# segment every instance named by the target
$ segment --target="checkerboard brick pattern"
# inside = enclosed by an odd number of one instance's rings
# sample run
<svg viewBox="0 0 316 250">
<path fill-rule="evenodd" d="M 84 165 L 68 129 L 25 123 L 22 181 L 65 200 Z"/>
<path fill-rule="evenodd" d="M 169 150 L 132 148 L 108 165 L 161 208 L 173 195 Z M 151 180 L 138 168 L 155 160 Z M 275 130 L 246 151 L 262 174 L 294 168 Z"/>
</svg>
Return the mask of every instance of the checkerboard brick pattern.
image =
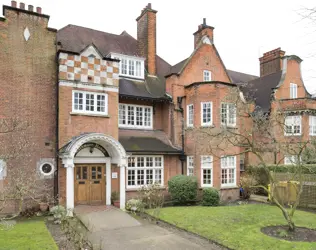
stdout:
<svg viewBox="0 0 316 250">
<path fill-rule="evenodd" d="M 73 55 L 66 53 L 59 53 L 59 80 L 78 81 L 84 83 L 88 83 L 112 85 L 118 86 L 119 72 L 119 66 L 118 62 L 103 60 L 98 58 L 82 56 L 78 55 Z"/>
</svg>

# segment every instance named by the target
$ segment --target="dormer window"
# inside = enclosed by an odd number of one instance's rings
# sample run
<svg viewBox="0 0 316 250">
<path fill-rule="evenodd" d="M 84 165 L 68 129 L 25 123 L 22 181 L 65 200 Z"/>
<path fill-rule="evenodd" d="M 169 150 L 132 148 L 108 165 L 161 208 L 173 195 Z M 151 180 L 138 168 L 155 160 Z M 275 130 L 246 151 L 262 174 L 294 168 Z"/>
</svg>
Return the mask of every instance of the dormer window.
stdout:
<svg viewBox="0 0 316 250">
<path fill-rule="evenodd" d="M 144 59 L 142 58 L 130 56 L 121 55 L 117 54 L 111 54 L 111 57 L 120 60 L 120 66 L 119 64 L 120 71 L 119 71 L 121 76 L 125 76 L 134 78 L 143 79 L 144 79 Z"/>
<path fill-rule="evenodd" d="M 93 54 L 91 54 L 87 57 L 93 58 L 97 57 Z"/>
</svg>

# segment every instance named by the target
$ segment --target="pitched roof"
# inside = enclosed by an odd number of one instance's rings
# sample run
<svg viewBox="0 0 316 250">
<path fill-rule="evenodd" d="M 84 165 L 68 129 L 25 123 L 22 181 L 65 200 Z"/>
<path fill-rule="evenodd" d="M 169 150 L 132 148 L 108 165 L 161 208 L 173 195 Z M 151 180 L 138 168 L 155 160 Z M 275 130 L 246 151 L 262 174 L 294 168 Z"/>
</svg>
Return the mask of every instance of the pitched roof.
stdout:
<svg viewBox="0 0 316 250">
<path fill-rule="evenodd" d="M 278 85 L 281 79 L 282 74 L 282 70 L 272 74 L 257 78 L 251 81 L 250 81 L 242 87 L 243 92 L 246 98 L 250 99 L 255 101 L 256 105 L 260 107 L 265 112 L 269 111 L 271 102 L 271 96 L 273 92 L 274 88 L 276 88 Z"/>
<path fill-rule="evenodd" d="M 228 74 L 232 81 L 232 83 L 238 84 L 239 83 L 246 83 L 255 79 L 259 77 L 257 76 L 256 76 L 244 73 L 231 70 L 227 70 Z"/>
<path fill-rule="evenodd" d="M 227 72 L 229 76 L 232 81 L 232 83 L 238 84 L 239 83 L 246 83 L 259 77 L 257 76 L 256 76 L 244 73 L 231 70 L 227 69 Z M 169 71 L 168 75 L 175 74 L 179 74 L 182 69 L 186 63 L 186 61 L 189 59 L 187 58 L 170 67 L 170 71 Z"/>
<path fill-rule="evenodd" d="M 163 131 L 153 130 L 149 131 L 144 130 L 120 129 L 119 132 L 119 140 L 127 152 L 140 153 L 151 153 L 156 154 L 160 153 L 169 154 L 181 154 L 182 152 L 181 150 L 173 146 L 169 140 L 167 135 Z"/>
<path fill-rule="evenodd" d="M 82 52 L 86 47 L 92 44 L 96 47 L 103 57 L 106 57 L 110 52 L 133 56 L 140 56 L 137 52 L 137 40 L 130 35 L 124 30 L 120 35 L 114 34 L 74 25 L 68 25 L 58 31 L 57 36 L 57 40 L 61 45 L 61 50 L 72 52 L 78 54 Z M 119 92 L 125 95 L 129 93 L 130 96 L 147 96 L 153 98 L 165 97 L 165 79 L 164 77 L 170 70 L 171 65 L 157 55 L 156 57 L 156 65 L 158 78 L 154 79 L 153 77 L 146 77 L 145 86 L 141 86 L 133 80 L 128 80 L 120 79 L 120 85 Z"/>
</svg>

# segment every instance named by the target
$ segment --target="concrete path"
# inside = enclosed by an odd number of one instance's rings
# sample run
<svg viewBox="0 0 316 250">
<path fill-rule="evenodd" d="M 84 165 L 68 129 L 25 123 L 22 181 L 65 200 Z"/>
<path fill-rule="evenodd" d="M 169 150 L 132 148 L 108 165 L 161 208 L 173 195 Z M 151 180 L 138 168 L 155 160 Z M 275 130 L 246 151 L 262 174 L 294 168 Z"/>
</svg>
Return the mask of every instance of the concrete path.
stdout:
<svg viewBox="0 0 316 250">
<path fill-rule="evenodd" d="M 136 219 L 128 214 L 116 208 L 112 208 L 108 209 L 98 210 L 97 211 L 81 213 L 75 212 L 89 230 L 88 236 L 91 242 L 96 246 L 101 246 L 101 249 L 112 250 L 128 249 L 131 250 L 146 250 L 150 249 L 155 250 L 163 250 L 167 249 L 178 250 L 201 249 L 218 250 L 222 248 L 204 239 L 176 229 L 161 227 L 141 219 Z"/>
</svg>

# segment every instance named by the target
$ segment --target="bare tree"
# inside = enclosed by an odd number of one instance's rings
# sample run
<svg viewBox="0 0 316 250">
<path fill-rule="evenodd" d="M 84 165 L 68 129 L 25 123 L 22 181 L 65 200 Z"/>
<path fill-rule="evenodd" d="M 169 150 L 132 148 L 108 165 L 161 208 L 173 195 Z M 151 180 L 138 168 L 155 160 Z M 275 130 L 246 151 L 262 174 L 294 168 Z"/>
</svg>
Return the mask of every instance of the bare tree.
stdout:
<svg viewBox="0 0 316 250">
<path fill-rule="evenodd" d="M 285 119 L 286 115 L 282 108 L 282 103 L 273 102 L 273 109 L 268 112 L 263 112 L 260 108 L 256 107 L 255 102 L 249 97 L 246 99 L 238 87 L 234 87 L 230 91 L 222 102 L 232 104 L 227 107 L 231 110 L 224 115 L 221 110 L 215 110 L 213 114 L 220 114 L 220 122 L 221 126 L 217 126 L 208 128 L 196 128 L 193 134 L 197 146 L 209 152 L 214 156 L 215 160 L 220 160 L 222 155 L 229 156 L 234 156 L 247 154 L 258 165 L 262 166 L 269 177 L 270 181 L 270 189 L 264 186 L 259 186 L 267 191 L 272 201 L 280 209 L 291 231 L 295 230 L 295 225 L 293 220 L 294 214 L 298 205 L 303 188 L 303 171 L 304 165 L 302 159 L 302 154 L 309 144 L 309 142 L 302 139 L 294 141 L 283 135 L 293 133 L 292 129 L 298 129 L 296 126 L 290 127 L 285 124 Z M 283 164 L 285 154 L 293 156 L 293 162 L 296 166 L 294 173 L 288 174 L 288 181 L 299 180 L 299 185 L 294 185 L 296 196 L 295 201 L 287 205 L 282 202 L 278 187 L 280 182 L 275 178 L 274 170 L 270 171 L 269 165 L 274 164 L 276 166 Z M 236 119 L 236 126 L 230 126 L 225 121 L 233 120 Z"/>
<path fill-rule="evenodd" d="M 12 118 L 8 119 L 0 119 L 0 159 L 7 164 L 1 168 L 2 175 L 6 172 L 8 172 L 8 176 L 3 180 L 3 186 L 0 190 L 0 213 L 4 211 L 10 204 L 12 209 L 12 203 L 18 202 L 18 207 L 10 219 L 14 218 L 20 214 L 24 207 L 26 201 L 30 201 L 37 202 L 45 196 L 45 200 L 49 200 L 53 197 L 49 196 L 51 188 L 46 182 L 40 179 L 38 172 L 35 168 L 31 169 L 29 165 L 31 162 L 31 150 L 33 146 L 29 137 L 28 130 L 32 125 L 18 118 Z"/>
</svg>

